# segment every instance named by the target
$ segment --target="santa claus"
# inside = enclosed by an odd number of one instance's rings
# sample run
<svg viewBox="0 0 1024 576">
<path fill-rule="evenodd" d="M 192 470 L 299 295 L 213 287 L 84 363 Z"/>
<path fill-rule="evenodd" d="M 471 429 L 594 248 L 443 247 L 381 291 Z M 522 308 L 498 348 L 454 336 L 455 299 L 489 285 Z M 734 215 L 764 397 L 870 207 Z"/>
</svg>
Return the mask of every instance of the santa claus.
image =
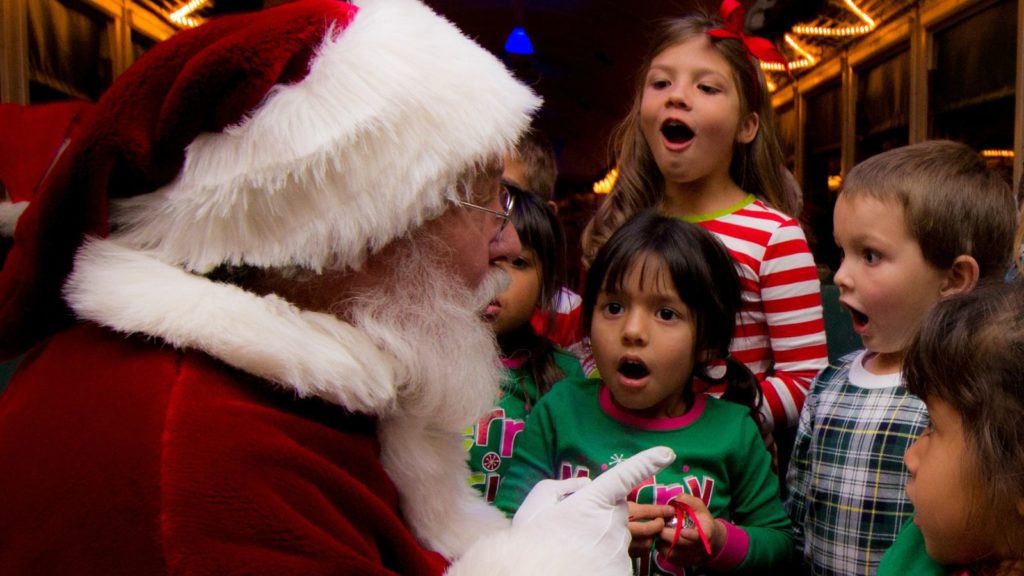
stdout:
<svg viewBox="0 0 1024 576">
<path fill-rule="evenodd" d="M 625 494 L 672 460 L 670 450 L 653 448 L 596 479 L 539 484 L 511 523 L 485 503 L 469 485 L 461 432 L 492 405 L 499 380 L 493 337 L 477 313 L 503 286 L 493 262 L 520 250 L 500 182 L 502 159 L 541 103 L 494 58 L 416 0 L 300 0 L 256 13 L 219 18 L 158 45 L 125 72 L 84 119 L 16 225 L 13 247 L 0 275 L 0 346 L 8 356 L 24 353 L 0 405 L 0 574 L 199 574 L 628 573 Z"/>
</svg>

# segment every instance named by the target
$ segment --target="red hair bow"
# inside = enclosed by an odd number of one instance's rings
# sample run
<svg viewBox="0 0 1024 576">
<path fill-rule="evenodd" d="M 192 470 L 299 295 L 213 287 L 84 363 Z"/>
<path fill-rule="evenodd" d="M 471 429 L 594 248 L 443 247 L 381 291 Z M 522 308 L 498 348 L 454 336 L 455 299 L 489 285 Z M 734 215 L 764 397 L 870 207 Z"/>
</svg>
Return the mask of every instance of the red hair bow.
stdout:
<svg viewBox="0 0 1024 576">
<path fill-rule="evenodd" d="M 790 72 L 787 60 L 778 50 L 772 42 L 762 37 L 748 35 L 744 34 L 745 10 L 742 4 L 737 0 L 723 0 L 720 9 L 720 15 L 724 23 L 724 27 L 706 31 L 709 36 L 717 38 L 732 38 L 740 40 L 746 48 L 748 53 L 761 61 L 782 64 Z"/>
</svg>

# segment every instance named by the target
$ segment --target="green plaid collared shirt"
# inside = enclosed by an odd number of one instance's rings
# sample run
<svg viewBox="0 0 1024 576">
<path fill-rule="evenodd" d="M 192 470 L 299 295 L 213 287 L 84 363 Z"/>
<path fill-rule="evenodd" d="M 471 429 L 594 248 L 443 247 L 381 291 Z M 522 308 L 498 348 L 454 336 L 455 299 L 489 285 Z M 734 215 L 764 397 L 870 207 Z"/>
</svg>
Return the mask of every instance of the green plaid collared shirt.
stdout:
<svg viewBox="0 0 1024 576">
<path fill-rule="evenodd" d="M 882 556 L 895 539 L 903 523 L 912 517 L 913 508 L 904 491 L 909 475 L 902 460 L 904 452 L 926 427 L 928 419 L 926 407 L 920 399 L 908 393 L 897 374 L 879 376 L 868 373 L 863 367 L 864 351 L 846 356 L 820 373 L 814 382 L 802 412 L 787 478 L 789 493 L 786 508 L 794 524 L 797 548 L 810 572 L 815 575 L 865 576 L 875 574 Z"/>
</svg>

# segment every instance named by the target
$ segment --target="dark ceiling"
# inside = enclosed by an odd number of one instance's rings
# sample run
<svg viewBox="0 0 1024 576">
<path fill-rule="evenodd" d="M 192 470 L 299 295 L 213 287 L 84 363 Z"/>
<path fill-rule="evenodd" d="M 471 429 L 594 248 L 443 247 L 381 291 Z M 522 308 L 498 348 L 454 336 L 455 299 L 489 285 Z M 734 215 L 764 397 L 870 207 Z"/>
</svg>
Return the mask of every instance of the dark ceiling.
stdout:
<svg viewBox="0 0 1024 576">
<path fill-rule="evenodd" d="M 717 11 L 719 2 L 714 0 L 488 0 L 424 0 L 436 11 L 449 19 L 488 50 L 504 58 L 521 79 L 532 85 L 546 102 L 535 123 L 552 141 L 557 152 L 561 181 L 592 182 L 602 177 L 610 166 L 608 139 L 614 127 L 628 111 L 635 79 L 655 22 L 663 18 L 681 15 L 702 7 L 706 10 Z M 769 35 L 779 39 L 782 31 L 797 21 L 807 19 L 823 6 L 824 0 L 759 0 L 743 0 L 751 9 L 756 4 L 769 5 Z M 535 52 L 533 57 L 508 57 L 503 48 L 509 32 L 516 25 L 523 26 L 530 36 Z"/>
<path fill-rule="evenodd" d="M 633 85 L 654 24 L 659 20 L 697 10 L 717 11 L 720 0 L 466 0 L 422 0 L 487 49 L 505 60 L 511 69 L 542 96 L 546 101 L 534 124 L 550 138 L 557 152 L 561 186 L 582 186 L 602 178 L 610 166 L 609 138 L 614 127 L 628 111 Z M 782 36 L 796 23 L 830 27 L 859 24 L 845 0 L 740 0 L 750 15 L 761 13 L 763 20 L 748 19 L 748 31 L 770 38 L 792 61 L 800 57 L 782 43 Z M 854 0 L 861 8 L 885 22 L 909 7 L 916 0 Z M 215 0 L 200 12 L 201 16 L 259 8 L 289 0 Z M 528 57 L 506 55 L 504 42 L 514 26 L 524 26 L 530 37 L 536 54 Z M 822 59 L 850 40 L 819 37 L 801 37 L 801 42 Z M 148 2 L 178 5 L 185 0 L 144 0 Z M 786 77 L 775 75 L 776 82 L 787 82 Z"/>
<path fill-rule="evenodd" d="M 438 12 L 448 18 L 484 47 L 505 60 L 521 79 L 532 85 L 546 101 L 534 124 L 551 139 L 557 152 L 561 179 L 592 181 L 600 178 L 609 167 L 608 139 L 611 131 L 629 108 L 633 82 L 647 44 L 651 24 L 658 19 L 692 10 L 699 1 L 548 0 L 515 2 L 511 0 L 425 0 Z M 515 25 L 524 26 L 536 51 L 532 57 L 508 57 L 503 48 L 508 34 Z"/>
</svg>

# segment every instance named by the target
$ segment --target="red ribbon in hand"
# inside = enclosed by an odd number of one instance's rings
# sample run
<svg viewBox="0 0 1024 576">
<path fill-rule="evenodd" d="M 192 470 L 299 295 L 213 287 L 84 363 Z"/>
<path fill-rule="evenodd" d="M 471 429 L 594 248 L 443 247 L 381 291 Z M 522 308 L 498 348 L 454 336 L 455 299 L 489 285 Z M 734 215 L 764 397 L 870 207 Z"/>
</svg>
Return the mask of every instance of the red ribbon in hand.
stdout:
<svg viewBox="0 0 1024 576">
<path fill-rule="evenodd" d="M 709 30 L 706 32 L 709 36 L 717 38 L 731 38 L 740 40 L 746 48 L 749 54 L 761 61 L 782 64 L 791 75 L 788 62 L 771 41 L 761 37 L 744 34 L 745 10 L 742 4 L 737 0 L 723 0 L 720 9 L 720 15 L 724 23 L 724 27 Z"/>
<path fill-rule="evenodd" d="M 681 531 L 686 520 L 687 516 L 692 520 L 697 530 L 703 544 L 709 556 L 713 555 L 710 544 L 693 508 L 689 505 L 679 500 L 672 500 L 669 502 L 675 509 L 676 521 L 675 526 L 675 530 L 672 543 L 670 547 L 675 547 L 681 535 Z"/>
</svg>

